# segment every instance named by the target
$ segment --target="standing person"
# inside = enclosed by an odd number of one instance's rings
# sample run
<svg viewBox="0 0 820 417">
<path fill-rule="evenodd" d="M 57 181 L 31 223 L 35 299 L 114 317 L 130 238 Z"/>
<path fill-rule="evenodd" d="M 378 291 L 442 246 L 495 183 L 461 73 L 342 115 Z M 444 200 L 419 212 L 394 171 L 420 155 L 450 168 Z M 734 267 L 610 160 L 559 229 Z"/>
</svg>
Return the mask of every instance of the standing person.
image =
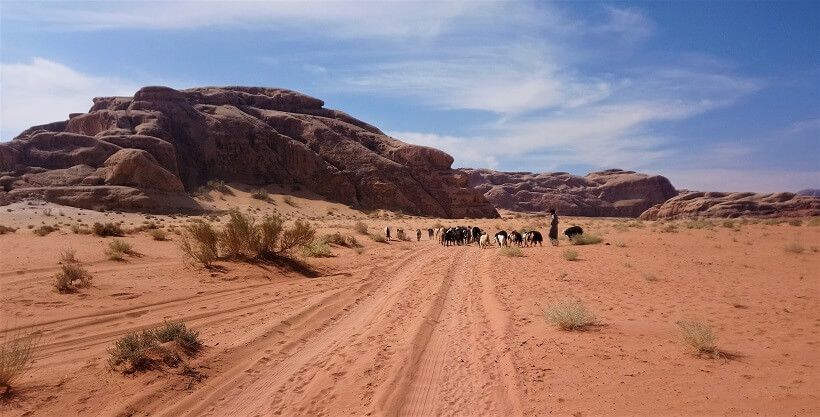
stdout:
<svg viewBox="0 0 820 417">
<path fill-rule="evenodd" d="M 550 209 L 551 222 L 550 227 L 549 234 L 549 238 L 554 247 L 558 245 L 558 218 L 555 212 L 555 209 Z"/>
<path fill-rule="evenodd" d="M 386 240 L 390 242 L 391 236 L 389 227 L 386 227 L 385 230 Z"/>
</svg>

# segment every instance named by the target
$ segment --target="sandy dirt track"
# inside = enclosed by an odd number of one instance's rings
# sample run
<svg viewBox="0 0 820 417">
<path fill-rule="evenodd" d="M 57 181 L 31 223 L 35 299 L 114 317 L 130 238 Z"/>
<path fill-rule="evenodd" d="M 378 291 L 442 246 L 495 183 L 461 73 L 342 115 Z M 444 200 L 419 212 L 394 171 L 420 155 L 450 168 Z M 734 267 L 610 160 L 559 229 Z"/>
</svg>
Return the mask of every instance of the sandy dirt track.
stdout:
<svg viewBox="0 0 820 417">
<path fill-rule="evenodd" d="M 475 246 L 444 248 L 433 241 L 376 243 L 359 234 L 365 252 L 334 246 L 335 257 L 311 260 L 314 270 L 309 276 L 273 265 L 223 262 L 218 272 L 183 266 L 176 241 L 156 242 L 143 233 L 125 237 L 142 255 L 123 262 L 106 260 L 102 251 L 108 239 L 62 231 L 40 238 L 24 229 L 0 237 L 3 333 L 35 328 L 43 334 L 34 365 L 0 405 L 0 415 L 227 416 L 309 415 L 313 416 L 726 415 L 819 415 L 820 313 L 817 278 L 820 265 L 820 227 L 752 224 L 738 228 L 680 229 L 675 233 L 660 233 L 661 225 L 647 222 L 644 227 L 616 230 L 614 220 L 565 219 L 562 227 L 576 222 L 617 244 L 571 247 L 581 254 L 576 262 L 565 261 L 561 254 L 570 246 L 523 248 L 524 257 L 506 257 L 496 248 L 482 250 Z M 106 350 L 123 334 L 164 323 L 181 320 L 201 332 L 206 348 L 188 364 L 205 378 L 166 368 L 128 376 L 109 370 Z M 597 315 L 600 324 L 585 332 L 564 332 L 543 320 L 542 308 L 569 297 L 579 299 Z M 684 318 L 701 318 L 715 326 L 725 358 L 709 359 L 694 356 L 683 345 L 675 322 Z M 94 286 L 74 294 L 57 294 L 49 284 L 59 266 L 59 250 L 71 246 L 94 275 Z M 427 229 L 436 219 L 366 219 L 373 231 L 388 225 Z M 352 219 L 316 219 L 322 233 L 337 232 L 354 235 Z M 514 229 L 534 222 L 530 219 L 478 220 L 480 227 Z M 793 241 L 805 245 L 805 254 L 788 253 L 782 248 Z"/>
</svg>

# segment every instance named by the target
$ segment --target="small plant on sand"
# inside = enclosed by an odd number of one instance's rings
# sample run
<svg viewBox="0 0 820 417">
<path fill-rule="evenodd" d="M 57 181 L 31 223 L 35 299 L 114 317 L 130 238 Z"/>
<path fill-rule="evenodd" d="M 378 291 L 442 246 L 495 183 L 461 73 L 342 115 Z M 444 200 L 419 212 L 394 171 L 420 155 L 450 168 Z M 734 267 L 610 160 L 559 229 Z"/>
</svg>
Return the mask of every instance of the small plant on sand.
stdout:
<svg viewBox="0 0 820 417">
<path fill-rule="evenodd" d="M 148 232 L 148 233 L 153 239 L 154 240 L 159 241 L 163 241 L 167 240 L 167 233 L 165 230 L 161 229 L 153 229 Z"/>
<path fill-rule="evenodd" d="M 354 225 L 354 230 L 358 233 L 364 235 L 368 234 L 368 225 L 361 221 L 357 221 Z"/>
<path fill-rule="evenodd" d="M 253 191 L 252 189 L 250 194 L 252 198 L 265 201 L 269 199 L 269 194 L 267 190 L 263 189 L 254 189 Z"/>
<path fill-rule="evenodd" d="M 792 219 L 788 221 L 788 224 L 792 226 L 801 226 L 802 224 L 802 220 L 798 219 Z"/>
<path fill-rule="evenodd" d="M 621 241 L 617 241 L 612 244 L 617 247 L 621 247 L 622 248 L 627 246 L 625 242 Z"/>
<path fill-rule="evenodd" d="M 60 261 L 67 264 L 70 263 L 79 263 L 76 257 L 76 251 L 72 248 L 66 248 L 60 251 Z"/>
<path fill-rule="evenodd" d="M 544 316 L 547 321 L 556 325 L 565 331 L 582 330 L 596 323 L 596 319 L 594 315 L 588 311 L 584 305 L 579 300 L 573 299 L 568 299 L 549 306 L 543 309 Z"/>
<path fill-rule="evenodd" d="M 698 219 L 696 220 L 692 220 L 685 223 L 685 227 L 689 229 L 699 229 L 708 228 L 710 229 L 714 227 L 714 223 L 710 220 L 706 219 Z"/>
<path fill-rule="evenodd" d="M 46 208 L 42 210 L 42 214 L 45 216 L 52 216 L 52 209 L 50 208 Z"/>
<path fill-rule="evenodd" d="M 677 233 L 677 225 L 674 223 L 670 223 L 665 225 L 659 230 L 664 233 Z"/>
<path fill-rule="evenodd" d="M 16 232 L 17 228 L 0 225 L 0 235 L 2 235 L 8 233 L 12 233 Z"/>
<path fill-rule="evenodd" d="M 92 230 L 86 226 L 78 223 L 75 223 L 70 226 L 71 231 L 75 234 L 91 234 Z"/>
<path fill-rule="evenodd" d="M 586 245 L 602 243 L 603 239 L 601 236 L 594 234 L 583 234 L 581 235 L 576 235 L 570 238 L 570 242 L 574 245 Z"/>
<path fill-rule="evenodd" d="M 7 393 L 11 390 L 13 383 L 29 369 L 32 362 L 34 351 L 38 344 L 40 339 L 40 332 L 28 332 L 18 331 L 13 333 L 5 332 L 0 343 L 0 387 L 4 387 Z"/>
<path fill-rule="evenodd" d="M 387 241 L 385 236 L 383 236 L 380 234 L 371 233 L 369 235 L 372 240 L 379 243 L 386 243 Z"/>
<path fill-rule="evenodd" d="M 722 221 L 722 227 L 727 228 L 734 228 L 736 224 L 734 220 L 729 219 Z"/>
<path fill-rule="evenodd" d="M 95 235 L 103 237 L 112 236 L 116 236 L 120 237 L 124 235 L 124 233 L 120 225 L 116 223 L 104 223 L 95 222 L 92 226 L 93 232 Z"/>
<path fill-rule="evenodd" d="M 313 240 L 309 245 L 303 247 L 301 251 L 303 256 L 308 257 L 333 257 L 332 253 L 331 248 L 326 240 L 322 238 L 318 238 Z"/>
<path fill-rule="evenodd" d="M 33 233 L 37 235 L 42 237 L 47 235 L 57 230 L 55 227 L 48 225 L 43 225 L 33 230 Z"/>
<path fill-rule="evenodd" d="M 681 320 L 676 323 L 680 328 L 684 342 L 688 346 L 697 354 L 708 354 L 714 356 L 719 354 L 716 344 L 717 337 L 711 326 L 705 322 L 697 320 Z"/>
<path fill-rule="evenodd" d="M 521 248 L 515 247 L 504 247 L 506 248 L 502 248 L 501 253 L 503 256 L 510 257 L 525 257 L 524 253 Z"/>
<path fill-rule="evenodd" d="M 809 220 L 807 224 L 811 227 L 815 227 L 820 226 L 820 218 L 811 218 L 813 219 Z"/>
<path fill-rule="evenodd" d="M 784 249 L 786 252 L 795 253 L 801 253 L 805 252 L 806 248 L 802 245 L 796 242 L 794 242 L 785 246 Z"/>
<path fill-rule="evenodd" d="M 345 236 L 338 232 L 326 235 L 321 238 L 324 242 L 341 246 L 355 248 L 362 246 L 354 236 Z"/>
<path fill-rule="evenodd" d="M 255 256 L 259 253 L 261 242 L 261 236 L 258 228 L 255 224 L 255 219 L 249 214 L 244 214 L 239 211 L 234 209 L 229 212 L 229 219 L 219 236 L 219 246 L 228 257 L 233 258 L 249 259 Z"/>
<path fill-rule="evenodd" d="M 658 281 L 658 277 L 651 273 L 645 273 L 644 272 L 643 277 L 646 281 L 653 282 Z"/>
<path fill-rule="evenodd" d="M 296 220 L 292 227 L 283 231 L 279 240 L 279 253 L 284 253 L 286 254 L 292 250 L 307 246 L 313 241 L 316 233 L 316 231 L 308 222 L 301 220 Z"/>
<path fill-rule="evenodd" d="M 299 207 L 290 195 L 286 195 L 283 197 L 283 201 L 287 204 L 293 207 Z"/>
<path fill-rule="evenodd" d="M 70 263 L 62 266 L 62 270 L 55 275 L 54 286 L 60 293 L 71 292 L 80 287 L 85 287 L 89 285 L 93 276 L 78 263 Z"/>
<path fill-rule="evenodd" d="M 564 259 L 568 261 L 573 261 L 577 259 L 579 255 L 577 251 L 571 249 L 567 249 L 562 254 Z"/>
<path fill-rule="evenodd" d="M 188 354 L 194 354 L 202 348 L 202 342 L 197 331 L 188 329 L 184 323 L 166 323 L 164 326 L 126 334 L 115 342 L 114 346 L 107 351 L 110 355 L 109 364 L 113 370 L 122 367 L 122 372 L 129 373 L 150 369 L 159 363 L 164 363 L 170 366 L 176 366 L 183 361 L 170 345 L 175 345 Z"/>
<path fill-rule="evenodd" d="M 628 230 L 628 227 L 626 223 L 624 222 L 616 222 L 618 223 L 614 223 L 612 227 L 617 231 L 622 232 L 624 232 Z"/>
<path fill-rule="evenodd" d="M 135 253 L 132 246 L 128 243 L 120 239 L 114 239 L 108 243 L 108 248 L 104 252 L 106 256 L 110 259 L 120 261 L 124 260 L 124 255 L 134 255 Z"/>
<path fill-rule="evenodd" d="M 182 231 L 180 244 L 186 263 L 192 263 L 197 262 L 201 263 L 206 267 L 210 267 L 218 256 L 218 246 L 219 234 L 211 225 L 202 221 L 196 221 L 191 224 L 185 226 Z"/>
</svg>

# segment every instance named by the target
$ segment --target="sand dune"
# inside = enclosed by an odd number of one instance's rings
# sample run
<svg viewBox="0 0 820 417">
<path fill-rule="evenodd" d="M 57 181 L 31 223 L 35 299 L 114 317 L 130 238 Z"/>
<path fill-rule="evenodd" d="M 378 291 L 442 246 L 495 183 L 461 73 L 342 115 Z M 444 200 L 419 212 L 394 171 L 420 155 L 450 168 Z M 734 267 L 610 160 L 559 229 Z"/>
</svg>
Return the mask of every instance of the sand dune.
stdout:
<svg viewBox="0 0 820 417">
<path fill-rule="evenodd" d="M 255 201 L 238 191 L 216 205 L 248 207 L 259 214 L 273 209 L 290 218 L 310 218 L 322 233 L 354 234 L 365 247 L 362 253 L 334 245 L 332 258 L 310 259 L 311 276 L 276 265 L 221 262 L 215 271 L 183 266 L 176 235 L 163 243 L 141 233 L 125 237 L 141 255 L 122 262 L 107 260 L 102 251 L 110 238 L 72 234 L 67 227 L 41 238 L 25 226 L 80 220 L 124 221 L 138 226 L 145 218 L 134 214 L 103 213 L 53 206 L 52 216 L 42 215 L 45 206 L 17 203 L 0 223 L 22 227 L 15 233 L 0 236 L 0 274 L 3 333 L 34 328 L 43 331 L 33 366 L 0 403 L 1 415 L 251 416 L 256 415 L 362 416 L 367 415 L 423 416 L 662 415 L 820 415 L 816 387 L 820 384 L 818 286 L 820 227 L 752 224 L 732 228 L 688 229 L 680 222 L 676 233 L 663 233 L 660 223 L 644 222 L 642 228 L 617 226 L 617 219 L 562 219 L 562 228 L 573 223 L 603 235 L 607 244 L 574 247 L 580 258 L 572 263 L 561 256 L 570 245 L 523 248 L 524 257 L 505 257 L 499 250 L 465 246 L 445 248 L 430 240 L 377 243 L 351 229 L 357 219 L 366 222 L 374 233 L 388 225 L 413 230 L 443 224 L 471 223 L 492 230 L 538 224 L 544 219 L 508 216 L 506 220 L 454 221 L 364 214 L 306 196 L 294 198 L 294 205 L 284 204 L 279 194 L 271 194 L 276 204 Z M 193 373 L 167 367 L 127 376 L 109 369 L 107 349 L 123 334 L 181 319 L 200 332 L 206 348 L 189 363 Z M 584 332 L 563 332 L 543 319 L 542 308 L 569 297 L 580 299 L 598 318 L 599 324 Z M 696 357 L 682 344 L 676 321 L 686 318 L 704 319 L 715 327 L 724 356 L 716 359 Z M 59 267 L 59 250 L 72 247 L 94 277 L 93 286 L 72 294 L 58 294 L 50 284 Z M 156 217 L 163 225 L 184 224 L 187 218 Z M 805 246 L 805 253 L 789 253 L 783 248 L 793 242 Z"/>
</svg>

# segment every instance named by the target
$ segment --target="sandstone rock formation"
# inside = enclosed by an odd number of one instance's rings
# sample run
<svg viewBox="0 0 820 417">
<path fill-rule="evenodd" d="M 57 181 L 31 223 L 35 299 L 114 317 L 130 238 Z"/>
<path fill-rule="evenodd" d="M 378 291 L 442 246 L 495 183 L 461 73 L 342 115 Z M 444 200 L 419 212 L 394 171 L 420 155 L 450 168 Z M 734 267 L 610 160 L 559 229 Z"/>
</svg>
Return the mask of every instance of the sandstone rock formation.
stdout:
<svg viewBox="0 0 820 417">
<path fill-rule="evenodd" d="M 196 206 L 193 200 L 186 201 L 181 191 L 190 191 L 212 179 L 256 185 L 297 183 L 329 199 L 362 209 L 391 209 L 410 214 L 443 217 L 497 217 L 498 213 L 481 193 L 469 187 L 467 174 L 451 168 L 453 157 L 436 149 L 406 144 L 383 134 L 380 130 L 339 111 L 324 108 L 321 100 L 289 90 L 253 87 L 210 87 L 176 90 L 165 87 L 144 87 L 132 97 L 96 97 L 89 113 L 70 115 L 69 120 L 30 128 L 0 147 L 0 202 L 19 196 L 39 195 L 65 204 L 87 206 L 96 200 L 105 201 L 108 207 L 157 211 Z"/>
<path fill-rule="evenodd" d="M 697 192 L 685 192 L 663 203 L 650 208 L 639 216 L 645 220 L 671 219 L 700 217 L 719 218 L 734 218 L 743 216 L 758 217 L 795 217 L 820 216 L 820 198 L 807 196 L 799 196 L 793 193 L 777 193 L 767 194 L 745 193 Z"/>
<path fill-rule="evenodd" d="M 525 172 L 501 172 L 483 169 L 461 169 L 469 175 L 469 185 L 481 191 L 496 207 L 514 211 L 537 212 L 545 212 L 554 207 L 560 215 L 587 216 L 636 217 L 649 208 L 678 194 L 666 177 L 649 175 L 615 169 L 591 173 L 583 177 L 573 175 L 563 172 L 534 174 Z"/>
</svg>

